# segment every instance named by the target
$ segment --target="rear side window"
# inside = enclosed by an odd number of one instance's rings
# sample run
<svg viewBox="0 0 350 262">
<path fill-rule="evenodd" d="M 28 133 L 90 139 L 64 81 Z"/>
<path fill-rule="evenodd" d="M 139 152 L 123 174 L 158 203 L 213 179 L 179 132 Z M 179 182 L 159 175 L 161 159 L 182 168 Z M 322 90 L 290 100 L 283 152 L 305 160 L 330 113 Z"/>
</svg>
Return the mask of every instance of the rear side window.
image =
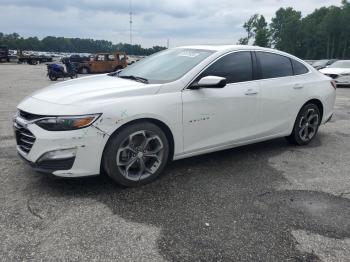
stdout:
<svg viewBox="0 0 350 262">
<path fill-rule="evenodd" d="M 262 78 L 264 79 L 271 78 L 275 78 L 289 76 L 293 76 L 293 70 L 292 65 L 290 59 L 284 56 L 279 55 L 270 53 L 262 52 L 256 52 L 258 58 L 260 62 L 261 68 Z"/>
<path fill-rule="evenodd" d="M 198 82 L 202 77 L 209 76 L 216 76 L 225 77 L 228 83 L 235 83 L 239 82 L 250 81 L 253 79 L 252 65 L 251 52 L 235 52 L 237 53 L 232 53 L 225 56 L 221 58 L 210 66 L 201 74 L 197 80 Z"/>
<path fill-rule="evenodd" d="M 308 73 L 309 71 L 303 64 L 293 59 L 291 59 L 293 66 L 294 71 L 294 75 L 299 75 Z"/>
</svg>

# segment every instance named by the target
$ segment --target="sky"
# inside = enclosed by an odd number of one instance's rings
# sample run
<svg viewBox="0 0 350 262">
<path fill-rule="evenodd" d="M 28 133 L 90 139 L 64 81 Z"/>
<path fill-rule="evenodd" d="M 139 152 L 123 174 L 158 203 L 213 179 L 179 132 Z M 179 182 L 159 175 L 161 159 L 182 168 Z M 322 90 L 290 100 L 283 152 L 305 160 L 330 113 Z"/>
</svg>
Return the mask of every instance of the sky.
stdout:
<svg viewBox="0 0 350 262">
<path fill-rule="evenodd" d="M 133 44 L 140 44 L 145 47 L 156 45 L 166 46 L 168 38 L 170 47 L 195 44 L 233 44 L 246 34 L 241 26 L 248 20 L 250 16 L 256 13 L 263 14 L 268 21 L 280 7 L 292 7 L 301 12 L 304 16 L 310 13 L 315 9 L 323 6 L 340 5 L 341 0 L 131 0 L 131 7 L 133 15 Z M 129 19 L 130 5 L 129 0 L 0 0 L 0 32 L 9 33 L 16 32 L 25 37 L 34 36 L 41 38 L 49 35 L 56 36 L 104 39 L 117 43 L 122 42 L 129 43 Z"/>
</svg>

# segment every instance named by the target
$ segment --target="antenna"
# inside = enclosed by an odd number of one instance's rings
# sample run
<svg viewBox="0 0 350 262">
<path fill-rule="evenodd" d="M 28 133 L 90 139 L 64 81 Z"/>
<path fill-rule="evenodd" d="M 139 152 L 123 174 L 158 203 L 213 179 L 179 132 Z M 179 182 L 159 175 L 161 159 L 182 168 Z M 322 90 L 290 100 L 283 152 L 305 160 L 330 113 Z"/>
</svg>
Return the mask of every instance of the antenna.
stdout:
<svg viewBox="0 0 350 262">
<path fill-rule="evenodd" d="M 129 11 L 130 19 L 129 21 L 130 25 L 130 45 L 132 45 L 132 22 L 133 24 L 132 17 L 132 0 L 129 0 L 129 7 L 130 13 Z"/>
</svg>

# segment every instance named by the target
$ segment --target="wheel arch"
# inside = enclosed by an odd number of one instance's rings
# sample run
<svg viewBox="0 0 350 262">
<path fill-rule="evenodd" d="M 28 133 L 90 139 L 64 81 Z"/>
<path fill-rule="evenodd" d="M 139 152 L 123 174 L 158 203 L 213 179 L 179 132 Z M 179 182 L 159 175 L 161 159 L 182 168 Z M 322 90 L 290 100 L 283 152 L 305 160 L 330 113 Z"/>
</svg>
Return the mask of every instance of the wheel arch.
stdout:
<svg viewBox="0 0 350 262">
<path fill-rule="evenodd" d="M 322 123 L 324 111 L 324 107 L 323 104 L 320 99 L 316 98 L 310 98 L 303 104 L 299 107 L 299 109 L 291 120 L 292 121 L 293 121 L 290 126 L 288 130 L 289 134 L 291 134 L 292 133 L 295 122 L 300 112 L 304 106 L 310 103 L 313 103 L 318 106 L 319 110 L 320 110 L 321 118 L 321 123 Z M 293 120 L 294 118 L 294 122 Z"/>
<path fill-rule="evenodd" d="M 108 144 L 111 138 L 116 135 L 122 130 L 133 124 L 141 122 L 149 122 L 154 124 L 161 128 L 162 130 L 165 134 L 169 144 L 169 160 L 172 160 L 174 156 L 175 146 L 175 142 L 173 133 L 168 125 L 162 121 L 158 119 L 149 117 L 146 117 L 142 118 L 134 119 L 130 121 L 125 123 L 119 127 L 111 134 L 104 147 L 100 163 L 100 172 L 104 171 L 103 170 L 103 157 Z"/>
<path fill-rule="evenodd" d="M 316 99 L 318 98 L 314 98 L 307 101 L 307 102 L 303 104 L 301 108 L 303 108 L 306 104 L 313 103 L 319 108 L 321 117 L 321 121 L 322 123 L 324 111 L 324 107 L 321 101 L 322 100 Z"/>
</svg>

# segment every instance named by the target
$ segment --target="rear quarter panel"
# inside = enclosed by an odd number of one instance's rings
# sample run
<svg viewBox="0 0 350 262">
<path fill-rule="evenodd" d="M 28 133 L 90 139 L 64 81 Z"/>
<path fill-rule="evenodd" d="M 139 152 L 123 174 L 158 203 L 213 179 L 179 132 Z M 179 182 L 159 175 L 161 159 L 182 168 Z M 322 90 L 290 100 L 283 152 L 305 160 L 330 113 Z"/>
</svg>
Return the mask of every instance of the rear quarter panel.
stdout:
<svg viewBox="0 0 350 262">
<path fill-rule="evenodd" d="M 322 103 L 323 107 L 323 111 L 322 124 L 326 122 L 326 121 L 333 113 L 335 102 L 336 95 L 336 91 L 331 83 L 331 78 L 328 77 L 320 73 L 316 70 L 312 70 L 312 72 L 304 76 L 303 75 L 304 90 L 305 88 L 304 95 L 304 99 L 300 100 L 298 107 L 300 109 L 295 113 L 294 119 L 296 119 L 297 115 L 304 104 L 309 101 L 313 99 L 317 99 Z"/>
</svg>

